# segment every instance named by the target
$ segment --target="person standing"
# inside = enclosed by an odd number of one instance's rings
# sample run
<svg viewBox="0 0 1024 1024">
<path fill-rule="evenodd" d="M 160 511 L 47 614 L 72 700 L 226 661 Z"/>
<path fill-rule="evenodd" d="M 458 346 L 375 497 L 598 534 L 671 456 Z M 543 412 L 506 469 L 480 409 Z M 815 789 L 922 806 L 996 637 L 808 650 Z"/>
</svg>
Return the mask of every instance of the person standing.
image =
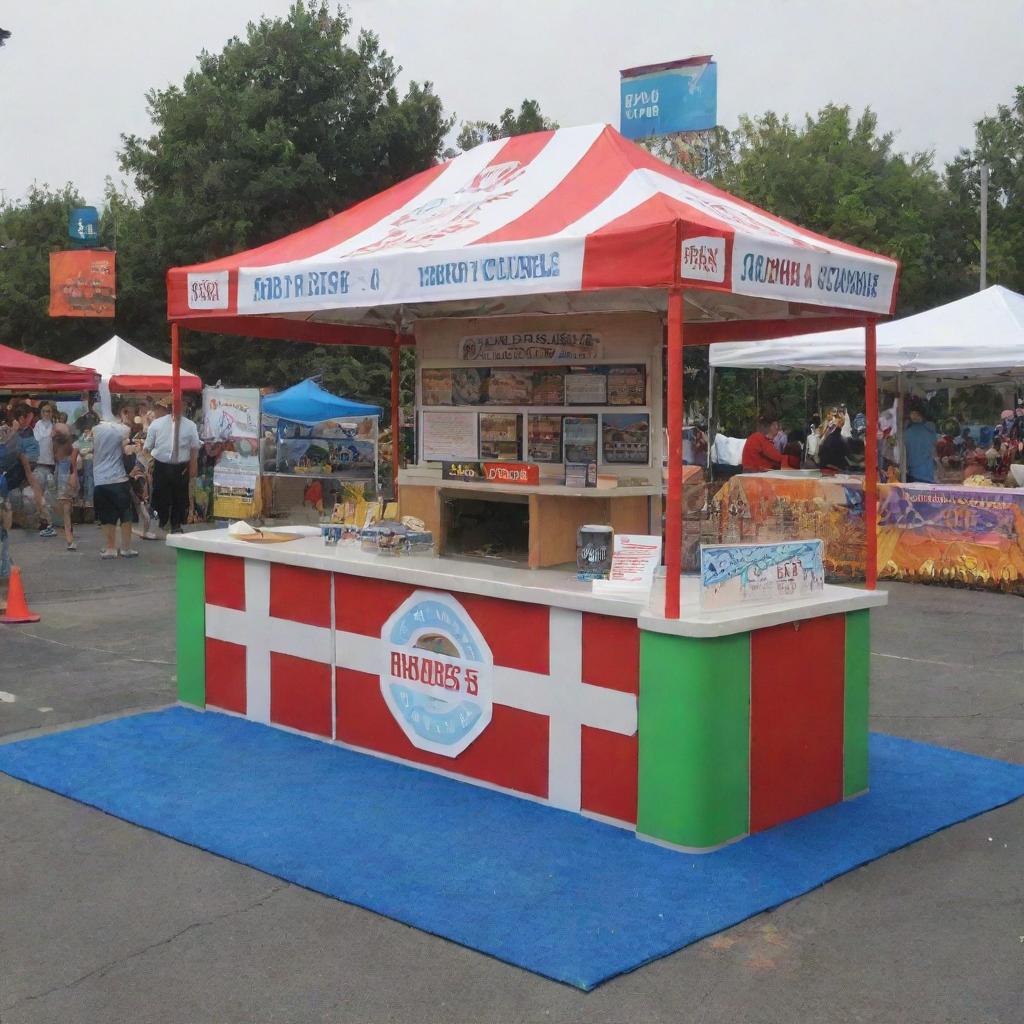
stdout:
<svg viewBox="0 0 1024 1024">
<path fill-rule="evenodd" d="M 38 445 L 38 457 L 33 471 L 43 495 L 43 507 L 39 512 L 46 515 L 47 523 L 40 530 L 40 536 L 49 537 L 56 535 L 50 516 L 49 492 L 53 490 L 55 483 L 55 460 L 53 452 L 54 406 L 48 401 L 39 406 L 39 418 L 33 426 L 33 435 Z"/>
<path fill-rule="evenodd" d="M 54 426 L 51 439 L 54 461 L 58 503 L 62 514 L 62 525 L 68 552 L 77 551 L 73 527 L 73 506 L 79 490 L 78 467 L 78 452 L 66 422 L 57 422 Z"/>
<path fill-rule="evenodd" d="M 128 427 L 117 421 L 103 420 L 93 428 L 93 467 L 95 515 L 103 530 L 105 542 L 100 558 L 135 557 L 139 553 L 131 548 L 132 533 L 131 498 L 124 460 L 124 449 L 129 437 Z M 120 531 L 120 549 L 118 545 L 118 526 Z"/>
<path fill-rule="evenodd" d="M 25 482 L 33 491 L 40 536 L 48 537 L 55 535 L 50 519 L 44 491 L 36 472 L 40 451 L 32 423 L 34 415 L 32 408 L 26 404 L 18 404 L 13 411 L 13 423 L 17 430 L 19 450 L 22 456 L 26 474 Z"/>
<path fill-rule="evenodd" d="M 180 417 L 177 451 L 173 451 L 174 416 L 170 415 L 171 401 L 168 397 L 155 400 L 158 418 L 153 421 L 147 432 L 144 447 L 153 457 L 153 503 L 161 528 L 172 533 L 181 533 L 183 524 L 187 521 L 190 480 L 195 479 L 198 469 L 198 454 L 201 444 L 195 423 L 187 417 Z"/>
<path fill-rule="evenodd" d="M 905 428 L 903 438 L 903 445 L 907 460 L 907 482 L 935 483 L 935 455 L 937 439 L 937 430 L 934 423 L 927 421 L 924 413 L 920 406 L 913 406 L 910 411 L 910 421 Z"/>
<path fill-rule="evenodd" d="M 780 431 L 779 420 L 762 417 L 758 421 L 757 430 L 748 437 L 744 445 L 742 455 L 742 467 L 744 472 L 761 472 L 780 468 L 783 461 L 782 453 L 776 448 L 773 440 Z"/>
</svg>

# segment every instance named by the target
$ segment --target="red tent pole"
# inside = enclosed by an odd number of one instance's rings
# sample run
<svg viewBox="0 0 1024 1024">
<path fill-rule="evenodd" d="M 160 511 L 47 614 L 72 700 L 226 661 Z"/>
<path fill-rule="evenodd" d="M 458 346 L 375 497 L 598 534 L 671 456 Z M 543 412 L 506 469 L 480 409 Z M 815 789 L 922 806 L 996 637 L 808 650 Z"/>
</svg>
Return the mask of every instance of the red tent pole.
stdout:
<svg viewBox="0 0 1024 1024">
<path fill-rule="evenodd" d="M 180 348 L 179 327 L 176 322 L 171 322 L 171 329 L 172 395 L 173 434 L 172 441 L 172 461 L 177 458 L 180 427 L 181 403 Z"/>
<path fill-rule="evenodd" d="M 397 500 L 399 487 L 398 483 L 400 443 L 400 341 L 401 335 L 396 331 L 391 352 L 391 438 L 392 454 L 393 488 L 394 499 Z"/>
<path fill-rule="evenodd" d="M 876 365 L 877 361 L 876 338 L 876 325 L 873 319 L 865 323 L 865 415 L 867 427 L 865 450 L 865 518 L 866 540 L 866 587 L 870 590 L 876 589 L 877 581 L 877 497 L 878 493 L 877 440 L 878 415 Z"/>
<path fill-rule="evenodd" d="M 681 287 L 672 287 L 668 294 L 667 376 L 666 419 L 668 438 L 667 497 L 665 511 L 665 556 L 666 572 L 665 595 L 665 619 L 678 619 L 680 612 L 680 586 L 682 538 L 682 435 L 683 413 L 683 296 Z"/>
</svg>

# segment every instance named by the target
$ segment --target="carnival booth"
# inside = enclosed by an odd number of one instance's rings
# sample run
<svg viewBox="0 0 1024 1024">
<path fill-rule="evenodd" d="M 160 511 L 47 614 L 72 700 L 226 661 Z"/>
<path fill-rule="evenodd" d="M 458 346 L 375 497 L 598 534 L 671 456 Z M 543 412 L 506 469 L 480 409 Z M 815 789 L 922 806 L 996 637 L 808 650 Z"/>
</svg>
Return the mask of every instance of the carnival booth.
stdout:
<svg viewBox="0 0 1024 1024">
<path fill-rule="evenodd" d="M 38 393 L 46 394 L 96 391 L 99 386 L 99 377 L 95 371 L 43 358 L 15 349 L 0 345 L 0 391 L 4 392 L 33 394 Z"/>
<path fill-rule="evenodd" d="M 172 366 L 151 356 L 115 335 L 94 351 L 73 361 L 72 366 L 92 369 L 100 376 L 100 405 L 103 416 L 112 416 L 111 394 L 132 393 L 167 393 L 172 389 L 174 374 Z M 178 374 L 180 390 L 201 393 L 202 383 L 199 377 L 186 371 Z"/>
<path fill-rule="evenodd" d="M 331 496 L 339 490 L 331 484 L 358 485 L 359 493 L 376 494 L 378 486 L 378 448 L 380 407 L 355 401 L 330 394 L 311 378 L 284 391 L 265 398 L 262 407 L 262 472 L 276 484 L 283 478 L 315 481 L 319 486 L 321 504 Z"/>
<path fill-rule="evenodd" d="M 892 435 L 881 440 L 892 461 L 894 479 L 881 483 L 877 535 L 879 575 L 884 578 L 1024 592 L 1024 487 L 1021 466 L 998 466 L 1007 453 L 993 451 L 990 436 L 972 437 L 968 431 L 935 432 L 936 482 L 906 482 L 907 461 L 903 448 L 904 411 L 909 396 L 980 383 L 1002 386 L 1015 393 L 1024 381 L 1024 296 L 997 285 L 965 298 L 877 327 L 878 379 L 894 394 L 893 406 L 879 421 Z M 824 539 L 826 566 L 831 578 L 851 580 L 864 579 L 866 551 L 863 475 L 820 477 L 805 471 L 733 476 L 716 497 L 712 511 L 717 539 L 738 542 L 756 542 L 811 537 Z M 848 330 L 776 339 L 760 345 L 726 344 L 714 346 L 710 354 L 711 367 L 812 371 L 859 370 L 864 358 L 863 332 Z M 1019 433 L 1016 422 L 1005 429 Z"/>
<path fill-rule="evenodd" d="M 416 459 L 398 475 L 402 523 L 436 535 L 437 558 L 359 536 L 350 544 L 214 531 L 169 538 L 178 551 L 180 697 L 185 702 L 246 716 L 620 824 L 656 842 L 704 851 L 861 792 L 867 787 L 868 614 L 886 595 L 823 584 L 814 544 L 788 550 L 703 550 L 701 578 L 681 578 L 683 345 L 858 325 L 867 332 L 870 378 L 876 317 L 890 314 L 895 298 L 897 263 L 802 230 L 669 167 L 602 124 L 495 140 L 428 170 L 320 224 L 254 251 L 168 273 L 172 352 L 185 329 L 313 342 L 388 346 L 393 357 L 391 421 L 397 424 L 399 347 L 416 347 Z M 654 579 L 664 534 L 664 571 Z"/>
</svg>

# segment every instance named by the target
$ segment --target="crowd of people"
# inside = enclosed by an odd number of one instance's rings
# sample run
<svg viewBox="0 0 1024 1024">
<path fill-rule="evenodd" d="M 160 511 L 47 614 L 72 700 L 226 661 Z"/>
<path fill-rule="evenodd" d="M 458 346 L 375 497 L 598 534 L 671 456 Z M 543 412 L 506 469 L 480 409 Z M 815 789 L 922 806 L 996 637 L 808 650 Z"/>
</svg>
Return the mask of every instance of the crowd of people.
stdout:
<svg viewBox="0 0 1024 1024">
<path fill-rule="evenodd" d="M 935 483 L 940 472 L 947 481 L 959 475 L 965 480 L 980 481 L 984 475 L 991 484 L 1004 481 L 1012 464 L 1024 460 L 1024 406 L 1003 411 L 998 424 L 978 428 L 979 438 L 975 438 L 970 427 L 962 427 L 952 419 L 937 426 L 930 416 L 925 402 L 913 397 L 907 403 L 906 419 L 900 428 L 896 402 L 880 412 L 877 435 L 879 472 L 883 479 L 898 480 L 900 459 L 906 459 L 905 480 L 914 483 Z M 815 468 L 826 474 L 863 471 L 867 428 L 863 413 L 851 417 L 843 406 L 830 409 L 824 417 L 813 415 L 804 428 L 784 429 L 777 418 L 763 415 L 743 446 L 742 465 L 743 472 L 762 472 L 775 469 Z"/>
<path fill-rule="evenodd" d="M 778 419 L 765 415 L 759 418 L 756 430 L 748 437 L 743 447 L 741 466 L 744 472 L 762 472 L 777 469 L 819 468 L 826 474 L 862 471 L 864 465 L 865 429 L 864 417 L 859 415 L 852 419 L 844 407 L 836 407 L 823 418 L 817 415 L 811 417 L 805 427 L 785 429 Z"/>
<path fill-rule="evenodd" d="M 189 516 L 191 480 L 196 478 L 200 440 L 195 423 L 183 415 L 179 421 L 177 451 L 173 451 L 174 420 L 169 397 L 160 397 L 150 402 L 122 401 L 114 406 L 112 416 L 102 417 L 91 406 L 72 423 L 50 402 L 35 404 L 24 398 L 0 399 L 0 589 L 11 573 L 10 540 L 15 501 L 20 497 L 22 509 L 31 507 L 40 537 L 56 538 L 58 521 L 69 553 L 78 550 L 74 524 L 76 507 L 91 507 L 103 534 L 100 558 L 138 557 L 133 538 L 158 539 L 157 529 L 180 533 Z"/>
</svg>

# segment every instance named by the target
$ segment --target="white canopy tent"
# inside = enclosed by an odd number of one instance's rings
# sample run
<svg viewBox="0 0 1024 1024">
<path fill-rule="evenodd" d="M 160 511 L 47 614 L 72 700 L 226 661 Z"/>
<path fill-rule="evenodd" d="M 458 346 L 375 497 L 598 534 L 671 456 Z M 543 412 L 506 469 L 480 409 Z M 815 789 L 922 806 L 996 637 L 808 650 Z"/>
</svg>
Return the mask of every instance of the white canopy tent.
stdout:
<svg viewBox="0 0 1024 1024">
<path fill-rule="evenodd" d="M 918 314 L 876 326 L 878 379 L 896 383 L 899 423 L 903 420 L 903 396 L 907 387 L 927 390 L 981 383 L 1006 383 L 1024 380 L 1024 296 L 998 285 Z M 864 366 L 864 331 L 854 328 L 771 340 L 752 345 L 748 343 L 724 343 L 710 346 L 711 395 L 717 368 L 800 370 L 818 373 L 837 370 L 862 371 Z M 905 470 L 905 462 L 900 452 L 901 477 Z"/>
<path fill-rule="evenodd" d="M 147 354 L 123 339 L 115 335 L 95 350 L 73 361 L 71 365 L 92 369 L 100 375 L 100 402 L 102 414 L 108 418 L 112 416 L 111 393 L 140 392 L 170 392 L 172 385 L 172 365 Z M 202 391 L 202 383 L 199 377 L 183 370 L 181 374 L 181 388 L 188 391 Z"/>
<path fill-rule="evenodd" d="M 985 290 L 916 315 L 877 325 L 877 370 L 880 377 L 892 379 L 900 375 L 913 375 L 913 384 L 930 389 L 976 383 L 1011 381 L 1024 377 L 1024 296 L 997 285 Z M 864 372 L 864 332 L 859 327 L 759 342 L 721 343 L 710 347 L 711 368 L 793 369 L 817 372 L 844 370 Z"/>
</svg>

